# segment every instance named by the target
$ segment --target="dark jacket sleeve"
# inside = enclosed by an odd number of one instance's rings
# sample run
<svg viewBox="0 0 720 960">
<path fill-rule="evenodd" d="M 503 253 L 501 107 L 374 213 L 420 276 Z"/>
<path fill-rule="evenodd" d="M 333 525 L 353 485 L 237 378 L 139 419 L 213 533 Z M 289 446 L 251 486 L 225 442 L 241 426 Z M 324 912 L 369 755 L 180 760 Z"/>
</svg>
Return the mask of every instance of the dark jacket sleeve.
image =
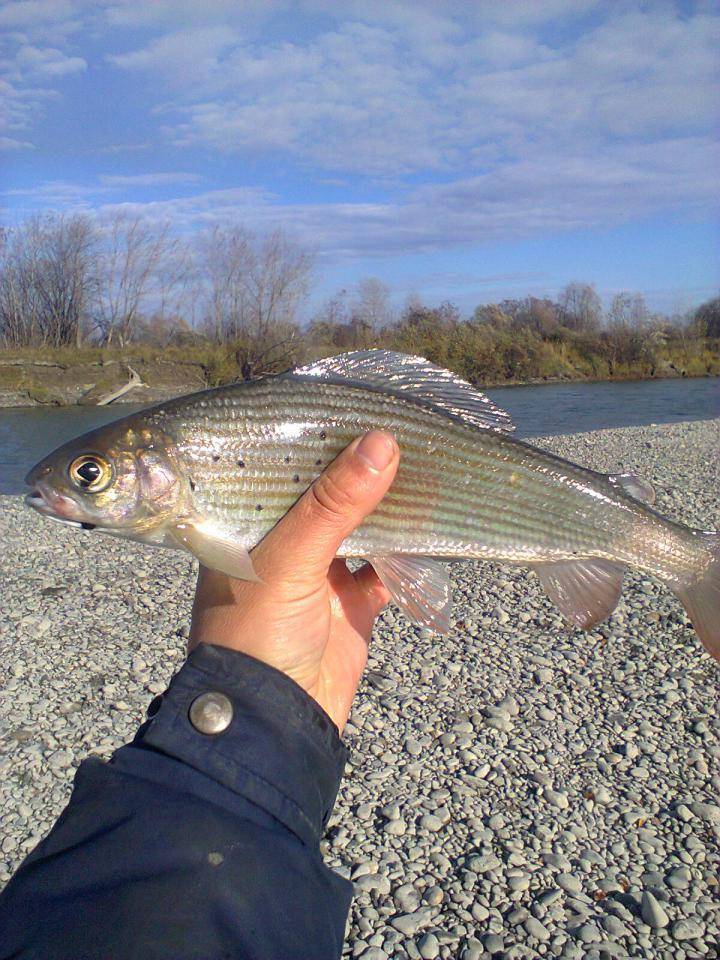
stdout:
<svg viewBox="0 0 720 960">
<path fill-rule="evenodd" d="M 93 758 L 80 764 L 69 804 L 46 839 L 25 860 L 0 897 L 0 959 L 5 960 L 270 960 L 322 960 L 340 957 L 352 886 L 323 865 L 318 843 L 334 803 L 346 756 L 335 725 L 316 703 L 287 676 L 250 657 L 220 647 L 200 646 L 191 654 L 132 743 L 119 749 L 108 763 Z M 225 731 L 211 735 L 200 732 L 190 720 L 190 707 L 199 695 L 217 691 L 230 698 L 233 718 Z"/>
</svg>

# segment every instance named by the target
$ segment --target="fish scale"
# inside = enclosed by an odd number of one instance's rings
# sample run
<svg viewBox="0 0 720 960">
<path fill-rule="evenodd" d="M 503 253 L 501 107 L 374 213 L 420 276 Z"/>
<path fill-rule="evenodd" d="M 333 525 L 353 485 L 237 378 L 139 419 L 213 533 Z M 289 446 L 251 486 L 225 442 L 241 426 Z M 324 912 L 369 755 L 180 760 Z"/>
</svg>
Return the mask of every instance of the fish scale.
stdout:
<svg viewBox="0 0 720 960">
<path fill-rule="evenodd" d="M 270 530 L 337 455 L 355 438 L 377 428 L 394 434 L 402 454 L 394 483 L 377 508 L 340 546 L 341 557 L 368 557 L 398 603 L 416 620 L 444 630 L 449 625 L 450 587 L 445 568 L 434 559 L 489 559 L 533 566 L 548 594 L 572 623 L 586 627 L 606 617 L 618 601 L 625 566 L 659 577 L 679 595 L 705 644 L 715 657 L 720 655 L 720 554 L 717 534 L 693 530 L 659 515 L 645 501 L 654 494 L 648 484 L 627 475 L 605 476 L 513 439 L 508 415 L 472 386 L 425 360 L 385 351 L 360 351 L 317 362 L 280 376 L 220 388 L 165 403 L 65 445 L 32 472 L 27 480 L 37 488 L 28 501 L 42 512 L 98 527 L 114 534 L 190 550 L 205 564 L 237 577 L 254 577 L 249 551 Z M 88 476 L 113 473 L 113 482 L 93 497 L 68 488 L 69 463 L 85 461 L 99 458 Z"/>
<path fill-rule="evenodd" d="M 608 510 L 642 519 L 642 509 L 615 490 L 586 492 L 589 472 L 500 434 L 487 430 L 480 446 L 476 431 L 401 398 L 343 384 L 317 383 L 279 379 L 222 390 L 199 403 L 188 402 L 175 426 L 172 408 L 158 421 L 175 439 L 182 456 L 188 456 L 197 485 L 193 496 L 198 509 L 232 529 L 252 528 L 247 539 L 260 538 L 286 511 L 323 468 L 314 464 L 320 455 L 327 464 L 356 436 L 371 429 L 386 429 L 394 434 L 402 451 L 401 464 L 391 491 L 370 518 L 344 543 L 343 556 L 363 556 L 370 548 L 435 555 L 440 546 L 446 555 L 526 562 L 587 553 L 591 537 L 593 553 L 611 554 L 619 534 L 618 518 L 608 518 Z M 246 466 L 212 461 L 214 450 L 234 443 Z M 514 493 L 511 476 L 520 473 L 521 492 Z M 278 439 L 278 423 L 293 439 Z M 295 474 L 302 474 L 301 489 L 292 479 Z M 413 527 L 404 522 L 408 514 L 416 519 Z M 637 558 L 624 554 L 622 560 L 633 563 Z M 262 518 L 256 517 L 258 502 L 262 507 Z"/>
</svg>

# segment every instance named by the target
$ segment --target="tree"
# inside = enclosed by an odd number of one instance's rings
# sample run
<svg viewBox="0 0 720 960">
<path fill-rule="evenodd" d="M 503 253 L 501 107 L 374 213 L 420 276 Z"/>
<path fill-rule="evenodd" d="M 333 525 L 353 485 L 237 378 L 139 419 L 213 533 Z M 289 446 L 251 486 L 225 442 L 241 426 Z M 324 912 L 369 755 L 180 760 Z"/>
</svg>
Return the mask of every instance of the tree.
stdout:
<svg viewBox="0 0 720 960">
<path fill-rule="evenodd" d="M 530 296 L 522 299 L 502 301 L 500 305 L 502 312 L 511 318 L 511 326 L 517 329 L 528 329 L 538 334 L 542 337 L 549 337 L 556 333 L 559 325 L 558 306 L 551 299 Z"/>
<path fill-rule="evenodd" d="M 103 341 L 107 346 L 115 339 L 121 347 L 132 341 L 142 308 L 150 295 L 160 298 L 168 294 L 168 284 L 175 284 L 179 278 L 168 274 L 168 264 L 178 251 L 178 241 L 169 237 L 169 224 L 154 224 L 137 215 L 133 216 L 118 211 L 101 229 L 101 241 L 97 259 L 96 294 L 94 301 L 94 319 Z M 166 274 L 161 276 L 161 268 Z"/>
<path fill-rule="evenodd" d="M 361 280 L 358 285 L 358 296 L 352 307 L 353 316 L 363 323 L 371 330 L 377 330 L 391 322 L 392 313 L 389 301 L 390 295 L 389 287 L 376 278 L 368 277 Z"/>
<path fill-rule="evenodd" d="M 234 342 L 242 377 L 249 379 L 276 368 L 290 357 L 294 351 L 297 332 L 295 321 L 298 307 L 306 295 L 312 263 L 309 255 L 277 230 L 265 236 L 258 236 L 243 228 L 227 229 L 215 228 L 202 244 L 202 272 L 206 293 L 205 328 L 217 342 Z"/>
<path fill-rule="evenodd" d="M 714 338 L 720 338 L 720 297 L 715 297 L 699 306 L 695 311 L 691 322 L 691 326 L 694 332 L 700 336 Z"/>
<path fill-rule="evenodd" d="M 4 341 L 15 346 L 22 345 L 80 346 L 85 332 L 88 306 L 93 287 L 92 263 L 96 238 L 93 224 L 86 216 L 50 214 L 31 218 L 4 235 L 1 252 L 2 260 L 2 276 L 0 280 L 0 327 Z"/>
<path fill-rule="evenodd" d="M 649 321 L 650 315 L 644 297 L 638 293 L 621 292 L 613 297 L 608 314 L 608 325 L 616 327 L 641 328 Z"/>
<path fill-rule="evenodd" d="M 561 292 L 558 299 L 561 312 L 563 326 L 581 333 L 595 332 L 599 329 L 602 313 L 602 305 L 600 299 L 592 285 L 583 283 L 571 282 Z"/>
</svg>

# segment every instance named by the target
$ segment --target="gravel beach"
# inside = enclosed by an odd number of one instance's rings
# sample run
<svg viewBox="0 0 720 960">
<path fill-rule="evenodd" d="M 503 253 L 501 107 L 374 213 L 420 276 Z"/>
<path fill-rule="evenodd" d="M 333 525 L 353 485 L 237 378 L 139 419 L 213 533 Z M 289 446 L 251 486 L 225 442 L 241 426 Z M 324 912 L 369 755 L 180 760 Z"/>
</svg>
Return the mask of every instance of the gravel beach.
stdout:
<svg viewBox="0 0 720 960">
<path fill-rule="evenodd" d="M 590 634 L 569 629 L 528 572 L 489 564 L 455 563 L 455 630 L 443 640 L 408 623 L 393 607 L 381 617 L 374 636 L 368 669 L 346 731 L 351 760 L 323 847 L 328 863 L 356 883 L 345 955 L 372 960 L 403 958 L 662 958 L 666 960 L 720 956 L 720 670 L 702 650 L 680 605 L 662 585 L 630 572 L 618 610 Z M 195 563 L 184 554 L 155 550 L 45 522 L 14 497 L 0 498 L 3 598 L 0 620 L 0 880 L 4 881 L 53 823 L 69 796 L 74 769 L 91 752 L 104 756 L 131 737 L 148 704 L 182 662 L 194 582 Z M 720 420 L 617 429 L 532 442 L 597 470 L 636 472 L 656 485 L 659 511 L 697 527 L 720 528 Z"/>
</svg>

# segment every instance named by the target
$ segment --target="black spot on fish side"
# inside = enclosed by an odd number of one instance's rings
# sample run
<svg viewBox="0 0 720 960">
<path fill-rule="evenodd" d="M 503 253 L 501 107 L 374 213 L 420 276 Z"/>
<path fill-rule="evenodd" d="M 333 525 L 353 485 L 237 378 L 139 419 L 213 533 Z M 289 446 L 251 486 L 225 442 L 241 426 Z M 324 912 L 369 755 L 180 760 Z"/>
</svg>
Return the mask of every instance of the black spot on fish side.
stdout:
<svg viewBox="0 0 720 960">
<path fill-rule="evenodd" d="M 214 454 L 212 457 L 213 462 L 217 462 L 220 460 L 220 456 L 218 454 Z"/>
<path fill-rule="evenodd" d="M 315 462 L 316 467 L 317 466 L 321 466 L 322 465 L 322 461 L 321 459 L 317 459 Z"/>
<path fill-rule="evenodd" d="M 257 504 L 255 508 L 258 512 L 262 511 L 263 507 L 261 504 Z"/>
<path fill-rule="evenodd" d="M 190 477 L 189 483 L 191 491 L 195 491 L 196 487 L 196 485 L 195 481 L 191 478 Z"/>
<path fill-rule="evenodd" d="M 245 463 L 244 460 L 240 459 L 237 462 L 238 467 L 243 468 L 245 467 Z"/>
<path fill-rule="evenodd" d="M 297 474 L 295 474 L 292 479 L 294 483 L 299 483 L 300 479 L 299 475 Z"/>
<path fill-rule="evenodd" d="M 320 439 L 323 441 L 327 440 L 326 439 L 326 433 L 324 430 L 320 432 Z"/>
<path fill-rule="evenodd" d="M 291 459 L 292 458 L 288 455 L 286 455 L 284 459 L 285 464 L 290 463 Z"/>
</svg>

